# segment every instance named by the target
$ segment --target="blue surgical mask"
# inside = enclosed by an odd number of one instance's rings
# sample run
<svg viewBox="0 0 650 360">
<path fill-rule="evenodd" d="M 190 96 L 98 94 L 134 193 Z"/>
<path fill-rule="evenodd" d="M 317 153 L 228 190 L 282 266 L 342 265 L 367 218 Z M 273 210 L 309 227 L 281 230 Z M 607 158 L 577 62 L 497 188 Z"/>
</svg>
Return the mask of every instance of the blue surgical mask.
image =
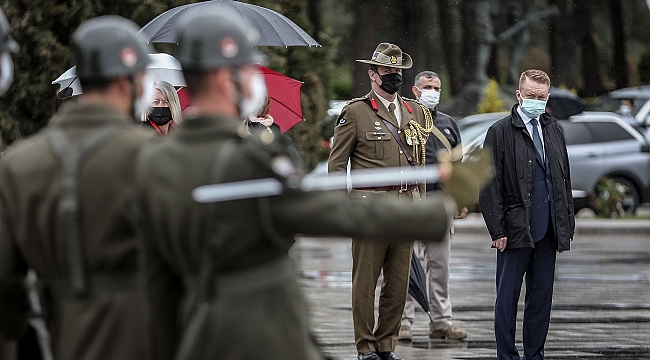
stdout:
<svg viewBox="0 0 650 360">
<path fill-rule="evenodd" d="M 540 100 L 528 99 L 524 98 L 520 107 L 523 113 L 532 118 L 536 118 L 545 112 L 546 108 L 547 100 Z"/>
</svg>

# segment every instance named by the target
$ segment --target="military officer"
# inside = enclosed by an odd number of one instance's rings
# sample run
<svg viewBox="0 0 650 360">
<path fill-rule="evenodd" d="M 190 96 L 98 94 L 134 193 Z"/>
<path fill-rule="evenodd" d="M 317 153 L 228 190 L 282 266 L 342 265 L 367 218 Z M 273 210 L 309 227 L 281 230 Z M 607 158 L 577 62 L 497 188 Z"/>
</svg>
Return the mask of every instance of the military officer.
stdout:
<svg viewBox="0 0 650 360">
<path fill-rule="evenodd" d="M 448 217 L 456 208 L 438 195 L 417 203 L 403 204 L 396 200 L 359 202 L 338 191 L 306 193 L 291 187 L 303 171 L 282 138 L 267 131 L 248 133 L 240 119 L 258 111 L 265 99 L 264 81 L 256 64 L 260 59 L 246 32 L 231 14 L 204 7 L 200 12 L 189 12 L 178 21 L 176 31 L 178 42 L 177 54 L 194 103 L 181 128 L 159 142 L 145 147 L 138 158 L 137 191 L 137 212 L 144 243 L 144 267 L 146 288 L 155 314 L 156 344 L 158 359 L 196 359 L 216 358 L 233 359 L 322 359 L 309 331 L 304 298 L 296 280 L 288 250 L 294 242 L 294 234 L 349 236 L 408 241 L 415 237 L 433 241 L 441 239 L 446 229 Z M 241 181 L 260 178 L 278 178 L 285 186 L 284 192 L 277 196 L 200 205 L 192 199 L 193 189 L 206 184 Z M 401 230 L 392 225 L 394 221 L 412 224 Z"/>
<path fill-rule="evenodd" d="M 150 349 L 150 319 L 143 292 L 138 283 L 138 245 L 132 213 L 134 161 L 136 152 L 153 134 L 131 126 L 131 116 L 144 110 L 151 101 L 145 90 L 154 88 L 145 79 L 145 70 L 152 50 L 138 33 L 138 28 L 132 21 L 116 16 L 106 16 L 85 21 L 73 34 L 77 72 L 84 91 L 77 101 L 67 104 L 50 120 L 49 126 L 25 141 L 18 142 L 7 150 L 0 168 L 0 280 L 8 281 L 22 277 L 28 268 L 32 268 L 45 283 L 52 298 L 49 322 L 54 358 L 58 360 L 103 359 L 153 359 Z M 14 317 L 0 321 L 2 334 L 8 337 L 20 337 L 26 330 L 27 303 L 24 292 L 18 294 L 0 291 L 0 302 L 8 306 Z"/>
<path fill-rule="evenodd" d="M 428 135 L 433 126 L 430 113 L 418 102 L 403 98 L 397 94 L 402 84 L 402 69 L 412 68 L 412 58 L 395 45 L 381 42 L 376 48 L 370 60 L 356 60 L 369 65 L 368 75 L 371 81 L 371 91 L 363 97 L 351 100 L 342 110 L 335 128 L 333 144 L 328 163 L 329 172 L 345 172 L 349 161 L 352 170 L 388 167 L 407 168 L 423 165 L 425 160 L 425 146 Z M 355 341 L 360 360 L 398 360 L 394 352 L 407 293 L 412 246 L 412 242 L 399 244 L 378 243 L 354 238 L 352 244 L 353 267 L 352 272 L 352 300 Z M 412 202 L 420 200 L 420 194 L 424 195 L 426 184 L 409 183 L 405 181 L 401 185 L 376 188 L 353 188 L 349 196 L 356 199 L 395 199 Z M 379 302 L 379 317 L 375 328 L 374 307 L 374 296 L 379 274 L 383 269 L 384 281 Z M 393 226 L 400 223 L 394 219 L 390 221 Z"/>
</svg>

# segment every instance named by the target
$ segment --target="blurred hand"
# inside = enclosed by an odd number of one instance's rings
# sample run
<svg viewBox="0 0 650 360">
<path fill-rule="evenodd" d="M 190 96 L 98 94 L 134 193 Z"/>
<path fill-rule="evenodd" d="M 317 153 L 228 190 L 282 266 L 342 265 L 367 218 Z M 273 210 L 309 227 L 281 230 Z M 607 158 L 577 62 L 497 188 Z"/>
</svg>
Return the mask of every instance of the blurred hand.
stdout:
<svg viewBox="0 0 650 360">
<path fill-rule="evenodd" d="M 478 149 L 471 153 L 467 160 L 463 162 L 452 162 L 452 155 L 448 152 L 444 153 L 438 152 L 438 165 L 441 176 L 443 191 L 454 199 L 459 209 L 471 204 L 477 196 L 481 190 L 493 176 L 493 168 L 491 152 L 483 149 Z M 449 172 L 452 174 L 446 179 L 443 175 Z"/>
<path fill-rule="evenodd" d="M 455 219 L 463 219 L 467 216 L 468 212 L 468 208 L 467 207 L 463 207 L 460 211 L 455 217 Z"/>
</svg>

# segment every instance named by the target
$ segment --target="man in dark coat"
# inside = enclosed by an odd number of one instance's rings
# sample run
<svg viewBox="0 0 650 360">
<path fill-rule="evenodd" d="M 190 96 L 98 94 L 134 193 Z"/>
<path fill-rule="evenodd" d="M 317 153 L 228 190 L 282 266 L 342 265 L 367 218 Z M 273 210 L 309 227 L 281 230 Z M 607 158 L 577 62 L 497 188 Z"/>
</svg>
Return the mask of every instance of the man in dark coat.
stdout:
<svg viewBox="0 0 650 360">
<path fill-rule="evenodd" d="M 78 100 L 67 104 L 49 121 L 48 127 L 26 140 L 17 142 L 7 150 L 0 166 L 0 283 L 21 280 L 30 267 L 45 284 L 52 299 L 48 321 L 51 334 L 54 358 L 58 360 L 84 360 L 101 359 L 140 360 L 152 358 L 148 347 L 152 345 L 149 313 L 144 294 L 138 283 L 138 245 L 132 213 L 135 152 L 155 134 L 131 126 L 131 115 L 145 109 L 150 103 L 144 92 L 153 86 L 145 81 L 145 70 L 152 50 L 138 33 L 139 27 L 129 20 L 115 16 L 106 16 L 85 21 L 73 35 L 78 76 L 85 92 Z M 0 302 L 3 306 L 0 321 L 0 333 L 10 338 L 20 338 L 27 330 L 28 303 L 25 291 L 17 292 L 0 288 Z"/>
<path fill-rule="evenodd" d="M 408 239 L 441 240 L 447 226 L 448 207 L 444 197 L 432 196 L 424 201 L 405 203 L 378 196 L 356 202 L 340 191 L 307 193 L 290 187 L 300 177 L 301 169 L 293 151 L 286 146 L 284 137 L 276 137 L 268 131 L 248 133 L 241 120 L 258 110 L 264 100 L 263 78 L 257 66 L 260 57 L 250 44 L 245 29 L 226 14 L 203 9 L 180 18 L 176 29 L 179 42 L 177 52 L 193 101 L 182 127 L 161 141 L 142 150 L 138 161 L 137 200 L 138 217 L 144 241 L 144 267 L 146 287 L 154 312 L 157 359 L 171 359 L 177 350 L 180 359 L 295 359 L 314 360 L 323 358 L 309 333 L 306 305 L 288 255 L 295 234 L 352 236 L 386 241 L 399 239 L 408 245 Z M 276 196 L 201 205 L 192 199 L 194 188 L 211 183 L 234 182 L 261 178 L 276 178 L 286 184 L 283 194 Z"/>
<path fill-rule="evenodd" d="M 523 334 L 524 355 L 526 359 L 544 359 L 544 342 L 548 331 L 552 298 L 556 253 L 569 250 L 574 233 L 574 216 L 569 163 L 563 132 L 556 119 L 544 113 L 549 94 L 550 80 L 547 74 L 539 70 L 528 70 L 522 73 L 516 94 L 519 104 L 514 106 L 510 115 L 498 121 L 489 128 L 484 146 L 491 149 L 494 157 L 495 177 L 480 195 L 480 204 L 486 224 L 492 239 L 492 246 L 498 249 L 496 279 L 497 294 L 495 306 L 495 331 L 498 359 L 520 359 L 515 343 L 517 305 L 524 274 L 526 277 L 526 291 Z"/>
</svg>

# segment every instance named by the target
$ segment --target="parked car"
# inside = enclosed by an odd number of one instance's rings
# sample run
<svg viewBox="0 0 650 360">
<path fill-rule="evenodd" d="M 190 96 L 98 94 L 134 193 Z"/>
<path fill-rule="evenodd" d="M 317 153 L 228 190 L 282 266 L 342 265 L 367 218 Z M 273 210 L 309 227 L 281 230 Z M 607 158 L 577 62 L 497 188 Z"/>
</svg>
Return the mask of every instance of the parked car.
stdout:
<svg viewBox="0 0 650 360">
<path fill-rule="evenodd" d="M 650 139 L 650 85 L 643 85 L 645 86 L 630 87 L 609 92 L 597 98 L 595 102 L 587 108 L 589 111 L 610 112 L 614 112 L 622 116 L 627 122 L 645 135 L 646 139 Z M 624 100 L 630 100 L 632 103 L 631 113 L 629 115 L 621 112 L 621 102 Z"/>
<path fill-rule="evenodd" d="M 576 211 L 589 205 L 589 195 L 595 193 L 597 184 L 607 176 L 625 187 L 627 195 L 623 203 L 624 210 L 630 214 L 634 213 L 639 204 L 650 201 L 650 146 L 646 138 L 619 116 L 613 113 L 601 112 L 586 112 L 570 117 L 569 121 L 560 121 L 565 136 L 571 169 L 572 185 Z M 508 113 L 495 113 L 491 116 L 485 114 L 468 117 L 459 122 L 465 155 L 477 148 L 482 148 L 488 128 Z"/>
</svg>

